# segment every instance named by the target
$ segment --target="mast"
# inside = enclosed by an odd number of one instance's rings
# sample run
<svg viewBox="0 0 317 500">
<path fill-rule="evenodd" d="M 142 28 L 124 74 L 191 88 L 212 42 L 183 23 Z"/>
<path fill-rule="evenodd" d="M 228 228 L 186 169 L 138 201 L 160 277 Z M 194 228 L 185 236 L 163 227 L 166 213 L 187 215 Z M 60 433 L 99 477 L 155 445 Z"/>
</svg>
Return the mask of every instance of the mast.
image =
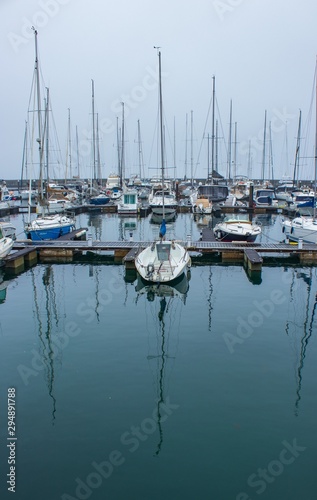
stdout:
<svg viewBox="0 0 317 500">
<path fill-rule="evenodd" d="M 193 112 L 191 109 L 191 183 L 193 186 Z"/>
<path fill-rule="evenodd" d="M 207 178 L 209 181 L 210 175 L 210 137 L 208 132 L 207 139 Z"/>
<path fill-rule="evenodd" d="M 275 181 L 274 180 L 273 159 L 273 151 L 272 140 L 271 121 L 269 123 L 269 180 Z"/>
<path fill-rule="evenodd" d="M 23 175 L 24 165 L 25 167 L 25 175 L 26 179 L 28 175 L 27 168 L 27 131 L 28 133 L 27 121 L 25 121 L 25 131 L 24 135 L 23 152 L 22 158 L 21 175 L 21 181 L 20 179 L 21 188 L 22 190 L 23 180 Z"/>
<path fill-rule="evenodd" d="M 234 163 L 233 178 L 235 178 L 237 174 L 237 122 L 235 122 L 234 127 Z"/>
<path fill-rule="evenodd" d="M 164 172 L 164 145 L 163 122 L 163 114 L 162 93 L 161 70 L 161 54 L 160 47 L 154 47 L 158 50 L 159 64 L 159 107 L 160 129 L 160 143 L 161 161 L 161 165 L 162 187 L 162 197 L 163 211 L 162 211 L 163 221 L 165 224 L 165 200 L 164 195 L 165 197 L 164 189 L 165 185 Z"/>
<path fill-rule="evenodd" d="M 317 176 L 317 60 L 316 58 L 315 75 L 315 176 L 314 197 L 314 221 L 316 218 L 316 203 L 315 198 L 316 200 Z"/>
<path fill-rule="evenodd" d="M 232 133 L 232 100 L 230 100 L 230 111 L 229 126 L 229 130 L 228 149 L 228 179 L 230 182 L 231 178 L 231 151 Z"/>
<path fill-rule="evenodd" d="M 78 128 L 76 124 L 76 144 L 77 160 L 77 171 L 78 179 L 80 179 L 80 171 L 79 154 L 79 150 L 78 133 Z"/>
<path fill-rule="evenodd" d="M 215 169 L 215 76 L 212 77 L 213 82 L 212 101 L 212 127 L 211 146 L 211 156 L 212 174 L 213 176 L 213 172 Z"/>
<path fill-rule="evenodd" d="M 70 108 L 68 108 L 68 133 L 67 146 L 66 163 L 65 182 L 67 181 L 68 175 L 71 180 L 72 176 L 72 171 L 71 152 L 71 129 L 70 112 Z M 68 159 L 69 161 L 69 171 L 68 168 Z"/>
<path fill-rule="evenodd" d="M 92 143 L 93 149 L 93 179 L 95 182 L 96 178 L 96 159 L 95 140 L 96 142 L 95 133 L 95 119 L 94 100 L 94 80 L 91 80 L 92 84 L 92 139 L 93 145 Z"/>
<path fill-rule="evenodd" d="M 124 118 L 124 102 L 122 102 L 122 121 L 121 140 L 121 162 L 120 160 L 121 165 L 121 169 L 120 186 L 122 187 L 124 182 L 125 176 L 125 166 L 124 147 Z"/>
<path fill-rule="evenodd" d="M 249 140 L 248 149 L 248 166 L 247 173 L 248 179 L 251 179 L 252 175 L 252 165 L 251 148 L 251 140 Z"/>
<path fill-rule="evenodd" d="M 46 179 L 47 183 L 46 190 L 46 196 L 47 198 L 48 191 L 49 171 L 49 88 L 46 88 L 47 95 L 46 98 L 45 116 L 46 132 Z"/>
<path fill-rule="evenodd" d="M 144 178 L 144 173 L 143 156 L 142 147 L 141 134 L 140 125 L 140 121 L 139 119 L 137 123 L 138 125 L 138 147 L 139 165 L 139 171 L 140 179 Z"/>
<path fill-rule="evenodd" d="M 267 111 L 265 110 L 264 128 L 263 137 L 263 144 L 262 163 L 262 167 L 261 180 L 264 181 L 265 173 L 265 169 L 266 151 L 266 127 Z"/>
<path fill-rule="evenodd" d="M 296 146 L 295 157 L 294 165 L 293 180 L 293 186 L 297 185 L 298 179 L 298 171 L 299 163 L 298 165 L 299 160 L 300 146 L 301 126 L 301 110 L 299 110 L 299 116 L 298 129 Z"/>
<path fill-rule="evenodd" d="M 188 154 L 188 134 L 188 113 L 186 113 L 186 121 L 185 138 L 185 180 L 187 180 L 187 172 Z"/>
<path fill-rule="evenodd" d="M 100 156 L 99 137 L 99 127 L 98 114 L 97 112 L 96 119 L 96 133 L 97 139 L 96 137 L 97 145 L 97 180 L 98 184 L 102 185 L 101 163 Z"/>
<path fill-rule="evenodd" d="M 120 187 L 122 187 L 122 180 L 121 167 L 120 148 L 120 138 L 119 123 L 119 119 L 117 116 L 116 120 L 117 138 L 117 155 L 118 169 L 118 173 L 120 180 Z"/>
<path fill-rule="evenodd" d="M 40 87 L 39 74 L 38 51 L 37 39 L 38 31 L 33 27 L 32 27 L 35 37 L 35 65 L 34 72 L 35 70 L 36 93 L 37 105 L 38 125 L 38 138 L 37 138 L 39 154 L 39 164 L 40 170 L 39 174 L 40 186 L 40 198 L 43 199 L 43 175 L 42 152 L 42 130 L 41 107 Z"/>
<path fill-rule="evenodd" d="M 218 171 L 218 120 L 216 120 L 216 128 L 215 145 L 215 169 L 217 173 Z"/>
</svg>

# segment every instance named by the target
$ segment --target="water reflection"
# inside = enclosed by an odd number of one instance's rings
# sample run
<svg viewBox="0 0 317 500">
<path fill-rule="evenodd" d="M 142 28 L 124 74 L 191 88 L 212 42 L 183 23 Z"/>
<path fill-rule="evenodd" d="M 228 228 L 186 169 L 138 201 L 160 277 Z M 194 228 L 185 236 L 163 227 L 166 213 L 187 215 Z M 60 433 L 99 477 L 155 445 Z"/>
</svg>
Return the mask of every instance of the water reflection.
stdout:
<svg viewBox="0 0 317 500">
<path fill-rule="evenodd" d="M 314 323 L 317 304 L 317 294 L 312 291 L 314 281 L 313 276 L 314 268 L 299 270 L 293 269 L 290 284 L 290 302 L 293 314 L 288 317 L 285 328 L 285 332 L 292 341 L 296 357 L 296 361 L 294 370 L 295 372 L 296 385 L 295 416 L 298 416 L 300 403 L 302 396 L 302 391 L 304 364 L 307 353 L 307 348 L 313 333 Z M 297 332 L 301 332 L 299 346 L 298 348 Z M 301 288 L 305 287 L 304 294 Z M 295 318 L 293 315 L 295 312 Z"/>
<path fill-rule="evenodd" d="M 149 350 L 148 359 L 150 368 L 153 374 L 154 383 L 156 388 L 156 410 L 157 426 L 159 437 L 154 456 L 158 456 L 162 449 L 164 438 L 162 425 L 164 413 L 162 409 L 168 395 L 167 390 L 168 378 L 167 373 L 169 360 L 175 360 L 175 356 L 171 355 L 173 344 L 177 346 L 180 325 L 181 309 L 178 304 L 186 305 L 186 299 L 189 286 L 190 274 L 184 274 L 178 280 L 173 281 L 173 286 L 166 284 L 160 285 L 148 284 L 139 275 L 135 289 L 137 293 L 136 304 L 141 301 L 146 301 L 152 322 L 148 321 L 150 338 L 149 339 Z M 156 332 L 155 339 L 153 337 L 153 330 Z"/>
<path fill-rule="evenodd" d="M 44 374 L 49 396 L 52 401 L 52 422 L 54 426 L 56 415 L 56 398 L 54 394 L 55 368 L 57 353 L 56 346 L 53 341 L 53 336 L 54 330 L 58 331 L 60 327 L 60 314 L 57 305 L 54 274 L 52 265 L 42 268 L 38 268 L 42 273 L 42 280 L 38 280 L 35 269 L 30 270 L 33 289 L 34 317 L 38 334 L 39 344 L 39 349 L 42 363 L 44 367 Z"/>
<path fill-rule="evenodd" d="M 4 276 L 0 269 L 0 304 L 4 303 L 6 299 L 7 289 L 7 287 L 9 283 L 9 281 L 4 280 Z"/>
</svg>

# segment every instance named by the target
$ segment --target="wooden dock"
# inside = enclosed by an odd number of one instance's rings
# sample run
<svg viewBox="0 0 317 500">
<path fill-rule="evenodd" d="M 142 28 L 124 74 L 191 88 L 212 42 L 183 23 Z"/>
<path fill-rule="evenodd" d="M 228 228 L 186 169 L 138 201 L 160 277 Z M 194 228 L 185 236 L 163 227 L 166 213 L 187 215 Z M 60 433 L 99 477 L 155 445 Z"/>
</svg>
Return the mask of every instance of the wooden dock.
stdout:
<svg viewBox="0 0 317 500">
<path fill-rule="evenodd" d="M 13 246 L 13 252 L 3 260 L 7 269 L 16 270 L 41 262 L 70 262 L 88 255 L 92 258 L 107 255 L 111 255 L 116 263 L 123 263 L 127 269 L 133 269 L 135 258 L 142 249 L 149 245 L 150 241 L 110 241 L 104 242 L 85 239 L 87 228 L 81 228 L 61 237 L 56 240 L 37 242 L 27 241 L 16 241 Z M 297 260 L 299 264 L 312 265 L 317 265 L 317 245 L 309 244 L 300 245 L 285 243 L 274 243 L 220 242 L 213 238 L 210 230 L 205 229 L 202 233 L 202 239 L 198 241 L 177 241 L 191 252 L 195 261 L 208 262 L 208 257 L 217 258 L 219 262 L 228 263 L 244 263 L 250 272 L 261 272 L 264 259 L 273 261 L 278 258 L 286 259 L 290 257 Z"/>
</svg>

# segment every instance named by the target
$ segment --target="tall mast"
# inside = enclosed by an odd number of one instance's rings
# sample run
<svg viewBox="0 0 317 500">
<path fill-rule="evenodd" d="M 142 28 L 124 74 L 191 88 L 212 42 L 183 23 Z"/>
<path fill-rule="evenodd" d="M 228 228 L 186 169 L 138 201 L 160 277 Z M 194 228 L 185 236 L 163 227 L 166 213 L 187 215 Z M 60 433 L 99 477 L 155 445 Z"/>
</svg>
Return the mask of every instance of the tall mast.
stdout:
<svg viewBox="0 0 317 500">
<path fill-rule="evenodd" d="M 301 122 L 301 110 L 299 110 L 299 116 L 298 129 L 296 146 L 295 157 L 294 167 L 293 178 L 293 186 L 297 185 L 298 177 L 298 171 L 299 163 L 298 165 L 299 159 L 300 150 Z"/>
<path fill-rule="evenodd" d="M 251 179 L 252 175 L 252 165 L 251 148 L 251 140 L 249 140 L 248 149 L 248 168 L 247 173 L 248 179 Z"/>
<path fill-rule="evenodd" d="M 34 72 L 35 70 L 36 92 L 37 104 L 38 126 L 38 138 L 37 138 L 39 153 L 39 163 L 40 171 L 39 175 L 40 183 L 40 197 L 43 198 L 43 175 L 42 152 L 42 130 L 41 107 L 40 84 L 39 77 L 39 73 L 38 52 L 37 37 L 38 33 L 36 29 L 32 27 L 35 37 L 35 67 Z"/>
<path fill-rule="evenodd" d="M 215 77 L 214 75 L 212 79 L 213 81 L 212 101 L 212 127 L 211 146 L 211 156 L 212 174 L 213 176 L 213 172 L 215 169 Z"/>
<path fill-rule="evenodd" d="M 274 180 L 273 159 L 273 152 L 272 139 L 271 124 L 271 120 L 269 123 L 269 180 Z"/>
<path fill-rule="evenodd" d="M 193 112 L 191 109 L 191 183 L 193 186 Z"/>
<path fill-rule="evenodd" d="M 210 137 L 208 132 L 207 139 L 207 180 L 209 180 L 210 176 Z"/>
<path fill-rule="evenodd" d="M 266 127 L 267 111 L 265 110 L 264 128 L 263 137 L 263 144 L 262 163 L 262 167 L 261 180 L 264 181 L 265 175 L 265 170 L 266 152 Z"/>
<path fill-rule="evenodd" d="M 186 113 L 186 121 L 185 138 L 185 180 L 187 180 L 187 172 L 188 154 L 188 118 L 188 113 Z"/>
<path fill-rule="evenodd" d="M 76 143 L 77 159 L 77 173 L 79 180 L 80 178 L 80 169 L 79 154 L 79 150 L 78 133 L 78 128 L 76 124 Z"/>
<path fill-rule="evenodd" d="M 160 129 L 160 140 L 161 164 L 162 186 L 162 200 L 163 208 L 162 212 L 163 220 L 165 219 L 165 202 L 164 195 L 165 197 L 164 189 L 165 185 L 164 170 L 164 145 L 163 122 L 163 114 L 162 93 L 161 70 L 161 54 L 160 47 L 154 47 L 158 49 L 159 65 L 159 107 Z"/>
<path fill-rule="evenodd" d="M 228 149 L 228 179 L 230 182 L 231 178 L 231 152 L 232 134 L 232 100 L 230 100 L 230 111 L 229 126 L 229 130 Z"/>
<path fill-rule="evenodd" d="M 314 197 L 314 201 L 316 196 L 317 180 L 317 60 L 316 58 L 315 77 L 315 127 L 315 176 Z M 316 217 L 316 200 L 314 203 L 314 220 Z"/>
<path fill-rule="evenodd" d="M 139 165 L 139 174 L 141 180 L 144 176 L 143 153 L 142 150 L 141 131 L 140 128 L 140 121 L 139 119 L 137 123 L 138 125 L 138 147 Z"/>
<path fill-rule="evenodd" d="M 122 102 L 122 121 L 121 140 L 121 162 L 120 160 L 121 166 L 121 171 L 120 186 L 122 187 L 124 182 L 125 174 L 125 165 L 124 146 L 124 139 L 125 141 L 124 134 L 124 119 L 125 121 L 124 112 L 124 102 Z"/>
<path fill-rule="evenodd" d="M 95 118 L 94 99 L 94 80 L 90 80 L 92 81 L 92 135 L 93 159 L 93 179 L 96 180 L 96 159 L 95 140 L 96 142 L 95 133 Z"/>
<path fill-rule="evenodd" d="M 99 125 L 98 118 L 98 114 L 97 112 L 96 119 L 96 133 L 97 139 L 96 137 L 97 145 L 97 178 L 98 184 L 102 184 L 101 164 L 100 155 L 99 133 Z"/>
<path fill-rule="evenodd" d="M 215 171 L 218 172 L 218 120 L 216 120 L 216 127 L 215 144 Z"/>
<path fill-rule="evenodd" d="M 116 126 L 117 144 L 117 156 L 118 174 L 121 182 L 121 173 L 120 154 L 120 138 L 119 121 L 119 117 L 116 117 Z M 121 184 L 120 185 L 121 187 Z"/>
<path fill-rule="evenodd" d="M 233 177 L 235 178 L 237 174 L 237 122 L 235 122 L 234 127 L 234 164 Z"/>
<path fill-rule="evenodd" d="M 45 116 L 46 130 L 46 179 L 47 183 L 46 190 L 46 197 L 47 195 L 48 190 L 49 174 L 49 104 L 49 88 L 46 88 L 47 95 L 46 98 Z"/>
<path fill-rule="evenodd" d="M 67 167 L 68 165 L 68 159 L 69 161 L 69 171 L 67 171 L 67 173 L 70 179 L 72 178 L 72 167 L 71 148 L 71 127 L 70 112 L 70 108 L 68 108 L 68 136 L 67 153 L 68 151 L 67 158 Z M 66 181 L 67 179 L 67 174 L 66 176 Z"/>
<path fill-rule="evenodd" d="M 24 137 L 23 152 L 22 157 L 21 176 L 21 181 L 20 179 L 21 188 L 22 190 L 23 178 L 23 172 L 25 167 L 25 175 L 26 179 L 28 177 L 27 164 L 27 131 L 28 133 L 27 121 L 25 121 L 25 130 Z"/>
</svg>

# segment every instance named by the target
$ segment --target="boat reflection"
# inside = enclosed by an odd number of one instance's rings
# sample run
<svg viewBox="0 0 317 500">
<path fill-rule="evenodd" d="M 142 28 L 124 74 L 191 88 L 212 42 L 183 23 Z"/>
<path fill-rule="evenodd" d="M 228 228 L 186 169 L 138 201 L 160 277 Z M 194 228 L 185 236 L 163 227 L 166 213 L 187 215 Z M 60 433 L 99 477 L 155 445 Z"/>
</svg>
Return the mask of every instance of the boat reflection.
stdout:
<svg viewBox="0 0 317 500">
<path fill-rule="evenodd" d="M 4 279 L 4 276 L 0 269 L 0 304 L 4 303 L 6 299 L 7 289 L 8 285 L 10 281 Z"/>
<path fill-rule="evenodd" d="M 190 273 L 186 273 L 172 284 L 157 285 L 144 282 L 140 276 L 138 276 L 138 281 L 135 288 L 137 293 L 136 303 L 143 299 L 148 302 L 151 310 L 151 318 L 153 318 L 151 325 L 156 334 L 154 339 L 152 335 L 153 346 L 155 341 L 155 348 L 149 352 L 148 359 L 150 367 L 153 373 L 154 382 L 156 389 L 156 418 L 158 435 L 159 435 L 154 456 L 158 456 L 161 451 L 164 439 L 162 423 L 166 420 L 166 415 L 163 409 L 168 397 L 167 390 L 168 377 L 167 372 L 169 363 L 168 361 L 176 358 L 170 355 L 174 339 L 178 343 L 178 330 L 180 326 L 181 308 L 178 306 L 181 304 L 185 305 L 187 294 L 189 287 Z M 151 343 L 151 339 L 149 339 L 149 347 Z"/>
<path fill-rule="evenodd" d="M 315 282 L 313 274 L 313 268 L 312 269 L 292 270 L 292 278 L 290 284 L 290 302 L 291 310 L 293 314 L 288 317 L 286 324 L 285 332 L 292 342 L 295 351 L 296 359 L 294 368 L 296 383 L 296 395 L 294 413 L 296 417 L 299 415 L 299 409 L 302 396 L 303 375 L 305 359 L 307 355 L 307 349 L 313 333 L 317 303 L 317 294 L 312 291 L 313 286 Z M 299 343 L 299 348 L 295 347 L 298 341 L 296 338 L 298 331 L 302 331 Z M 305 288 L 304 292 L 301 287 Z"/>
</svg>

